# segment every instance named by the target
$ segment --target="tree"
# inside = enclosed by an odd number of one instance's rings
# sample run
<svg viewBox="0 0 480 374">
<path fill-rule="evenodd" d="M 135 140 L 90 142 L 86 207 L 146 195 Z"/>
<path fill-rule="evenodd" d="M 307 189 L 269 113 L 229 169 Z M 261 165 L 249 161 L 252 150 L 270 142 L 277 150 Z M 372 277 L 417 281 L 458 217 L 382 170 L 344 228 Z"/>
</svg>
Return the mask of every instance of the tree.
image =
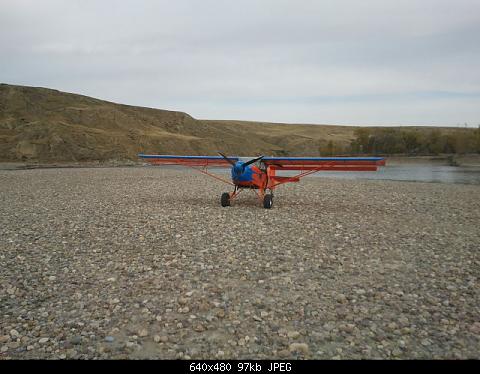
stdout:
<svg viewBox="0 0 480 374">
<path fill-rule="evenodd" d="M 456 153 L 456 140 L 454 135 L 450 134 L 449 134 L 445 136 L 445 142 L 443 152 L 446 153 Z"/>
<path fill-rule="evenodd" d="M 480 153 L 480 123 L 475 131 L 475 150 L 474 152 Z"/>
<path fill-rule="evenodd" d="M 433 129 L 430 133 L 427 146 L 427 152 L 432 154 L 437 155 L 443 151 L 445 147 L 445 141 L 442 137 L 440 131 L 437 129 Z"/>
<path fill-rule="evenodd" d="M 418 134 L 416 132 L 409 130 L 405 131 L 403 131 L 402 136 L 406 151 L 409 155 L 418 153 L 420 145 L 419 138 Z"/>
<path fill-rule="evenodd" d="M 367 153 L 368 151 L 369 137 L 370 133 L 369 129 L 363 128 L 359 128 L 355 129 L 354 134 L 356 136 L 356 140 L 355 142 L 359 152 L 362 153 Z"/>
</svg>

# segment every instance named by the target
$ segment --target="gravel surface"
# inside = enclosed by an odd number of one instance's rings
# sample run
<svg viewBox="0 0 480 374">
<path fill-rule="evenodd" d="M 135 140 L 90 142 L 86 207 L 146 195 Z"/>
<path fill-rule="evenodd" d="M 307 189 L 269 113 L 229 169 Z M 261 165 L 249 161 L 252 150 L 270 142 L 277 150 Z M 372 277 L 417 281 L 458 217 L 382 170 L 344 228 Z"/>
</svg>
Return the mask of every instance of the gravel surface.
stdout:
<svg viewBox="0 0 480 374">
<path fill-rule="evenodd" d="M 15 358 L 179 358 L 183 359 L 212 358 L 335 358 L 348 359 L 377 358 L 480 358 L 480 298 L 479 287 L 480 261 L 480 186 L 309 178 L 277 189 L 273 210 L 263 210 L 252 191 L 245 191 L 229 209 L 220 207 L 220 194 L 229 187 L 192 172 L 147 168 L 131 168 L 0 171 L 0 359 Z"/>
</svg>

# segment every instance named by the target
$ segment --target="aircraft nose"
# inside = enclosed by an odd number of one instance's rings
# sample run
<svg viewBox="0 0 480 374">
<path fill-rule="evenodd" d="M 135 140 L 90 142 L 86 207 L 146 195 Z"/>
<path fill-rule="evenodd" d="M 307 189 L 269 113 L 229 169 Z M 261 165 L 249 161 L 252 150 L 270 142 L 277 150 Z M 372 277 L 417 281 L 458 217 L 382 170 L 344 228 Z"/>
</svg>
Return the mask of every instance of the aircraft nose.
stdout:
<svg viewBox="0 0 480 374">
<path fill-rule="evenodd" d="M 241 162 L 237 162 L 233 168 L 233 171 L 235 175 L 242 175 L 244 170 L 243 169 L 243 163 Z"/>
<path fill-rule="evenodd" d="M 237 175 L 241 175 L 243 171 L 242 165 L 237 163 L 234 167 L 234 173 Z"/>
</svg>

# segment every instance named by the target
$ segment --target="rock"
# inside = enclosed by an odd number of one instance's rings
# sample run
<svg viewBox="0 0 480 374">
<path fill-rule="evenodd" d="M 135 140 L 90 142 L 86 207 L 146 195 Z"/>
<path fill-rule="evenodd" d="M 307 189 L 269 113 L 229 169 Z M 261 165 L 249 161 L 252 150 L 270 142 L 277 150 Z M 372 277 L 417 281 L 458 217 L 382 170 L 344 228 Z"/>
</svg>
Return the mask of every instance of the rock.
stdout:
<svg viewBox="0 0 480 374">
<path fill-rule="evenodd" d="M 169 341 L 169 339 L 167 335 L 163 335 L 161 336 L 160 337 L 160 342 L 165 343 Z"/>
<path fill-rule="evenodd" d="M 113 336 L 106 336 L 104 340 L 105 340 L 105 342 L 111 343 L 115 340 Z"/>
<path fill-rule="evenodd" d="M 355 325 L 353 324 L 347 324 L 342 327 L 342 331 L 346 332 L 347 333 L 351 333 L 355 331 Z"/>
<path fill-rule="evenodd" d="M 75 336 L 73 337 L 69 340 L 72 345 L 78 345 L 82 343 L 82 337 L 80 336 Z"/>
<path fill-rule="evenodd" d="M 13 338 L 18 338 L 20 335 L 17 330 L 13 329 L 11 330 L 10 331 L 10 336 Z"/>
<path fill-rule="evenodd" d="M 56 359 L 65 354 L 67 359 L 175 359 L 178 353 L 184 359 L 218 359 L 219 349 L 225 353 L 222 358 L 283 359 L 299 358 L 344 359 L 478 359 L 480 328 L 478 290 L 480 261 L 472 243 L 479 242 L 480 211 L 477 185 L 465 185 L 317 178 L 305 178 L 300 185 L 286 185 L 273 212 L 261 209 L 252 190 L 238 197 L 236 209 L 219 209 L 215 204 L 217 185 L 183 170 L 135 167 L 131 168 L 66 168 L 0 172 L 0 195 L 4 201 L 0 239 L 6 250 L 0 250 L 0 300 L 0 359 Z M 95 121 L 96 113 L 78 112 L 81 122 Z M 187 125 L 167 118 L 168 131 Z M 123 126 L 129 115 L 118 112 L 115 119 Z M 151 123 L 147 112 L 144 123 Z M 183 236 L 175 241 L 177 232 Z"/>
<path fill-rule="evenodd" d="M 149 334 L 147 330 L 147 329 L 140 329 L 138 332 L 138 336 L 143 337 L 149 336 L 147 335 Z"/>
<path fill-rule="evenodd" d="M 3 335 L 1 336 L 0 337 L 0 344 L 7 342 L 10 340 L 10 336 L 8 335 Z"/>
<path fill-rule="evenodd" d="M 392 322 L 388 324 L 388 328 L 391 330 L 394 330 L 398 328 L 397 324 L 394 322 Z"/>
<path fill-rule="evenodd" d="M 48 342 L 49 340 L 49 338 L 45 337 L 44 338 L 40 338 L 38 342 L 41 344 L 44 344 Z"/>
<path fill-rule="evenodd" d="M 345 319 L 348 313 L 348 310 L 344 307 L 343 306 L 338 308 L 337 307 L 336 312 L 337 316 L 342 319 Z"/>
<path fill-rule="evenodd" d="M 10 342 L 6 345 L 11 349 L 18 349 L 20 345 L 20 343 L 16 341 L 12 342 Z"/>
<path fill-rule="evenodd" d="M 308 354 L 309 350 L 309 348 L 307 344 L 305 343 L 293 343 L 289 345 L 289 351 L 292 352 L 299 352 L 303 354 Z"/>
<path fill-rule="evenodd" d="M 392 351 L 392 355 L 396 357 L 398 357 L 402 355 L 402 351 L 400 349 L 396 348 Z"/>
<path fill-rule="evenodd" d="M 292 339 L 297 339 L 300 335 L 301 334 L 297 331 L 289 331 L 287 334 L 288 337 Z"/>
<path fill-rule="evenodd" d="M 469 327 L 471 328 L 469 328 L 471 332 L 475 334 L 480 335 L 480 322 L 475 322 Z"/>
<path fill-rule="evenodd" d="M 189 299 L 187 298 L 181 297 L 178 299 L 178 303 L 181 305 L 184 305 L 188 303 L 189 301 Z"/>
<path fill-rule="evenodd" d="M 421 341 L 421 344 L 424 346 L 430 346 L 431 344 L 430 340 L 429 339 L 425 339 Z"/>
<path fill-rule="evenodd" d="M 202 332 L 205 331 L 205 327 L 201 324 L 196 324 L 194 328 L 194 330 L 198 332 Z"/>
</svg>

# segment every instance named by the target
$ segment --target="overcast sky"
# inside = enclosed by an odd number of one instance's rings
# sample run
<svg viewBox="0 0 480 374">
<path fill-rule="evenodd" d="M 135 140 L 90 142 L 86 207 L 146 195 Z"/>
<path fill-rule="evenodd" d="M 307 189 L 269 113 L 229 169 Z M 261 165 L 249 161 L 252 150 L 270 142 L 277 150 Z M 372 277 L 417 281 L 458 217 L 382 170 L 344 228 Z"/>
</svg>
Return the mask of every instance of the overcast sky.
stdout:
<svg viewBox="0 0 480 374">
<path fill-rule="evenodd" d="M 480 125 L 480 0 L 289 0 L 177 0 L 173 1 L 21 0 L 0 0 L 0 82 L 45 87 L 83 94 L 120 103 L 183 111 L 201 119 L 237 119 L 282 122 L 372 125 L 457 125 L 467 123 L 471 126 Z"/>
</svg>

